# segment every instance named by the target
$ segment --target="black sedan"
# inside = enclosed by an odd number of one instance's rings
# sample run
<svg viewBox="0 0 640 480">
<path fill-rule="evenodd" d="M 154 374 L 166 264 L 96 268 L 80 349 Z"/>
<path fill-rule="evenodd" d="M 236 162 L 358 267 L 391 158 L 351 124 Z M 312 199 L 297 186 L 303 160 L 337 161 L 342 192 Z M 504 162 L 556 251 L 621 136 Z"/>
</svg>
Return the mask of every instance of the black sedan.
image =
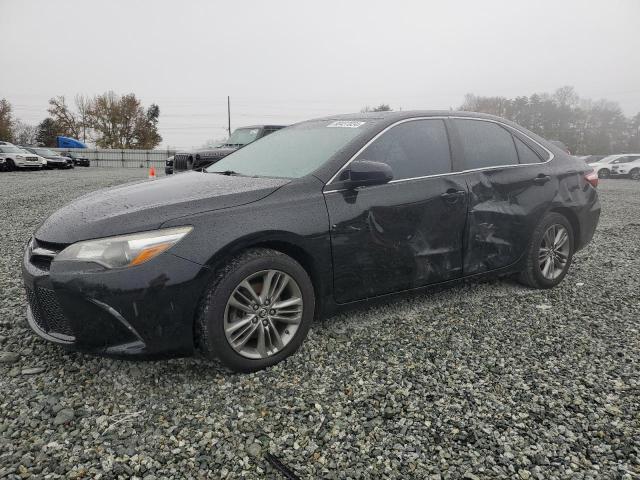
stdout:
<svg viewBox="0 0 640 480">
<path fill-rule="evenodd" d="M 72 162 L 74 166 L 88 167 L 90 166 L 90 162 L 89 158 L 83 156 L 78 153 L 74 152 L 66 152 L 62 154 L 62 155 L 70 159 L 71 159 Z"/>
<path fill-rule="evenodd" d="M 589 167 L 538 136 L 510 122 L 483 114 L 426 111 L 348 115 L 302 122 L 242 148 L 205 170 L 117 187 L 86 195 L 53 214 L 38 228 L 25 251 L 23 271 L 29 302 L 27 318 L 34 331 L 46 339 L 83 351 L 121 356 L 189 355 L 197 347 L 237 371 L 252 371 L 277 363 L 294 352 L 302 344 L 313 319 L 345 307 L 389 295 L 490 275 L 514 275 L 531 288 L 552 288 L 563 280 L 575 252 L 589 243 L 600 217 L 596 177 Z"/>
<path fill-rule="evenodd" d="M 56 152 L 47 148 L 39 147 L 21 147 L 27 150 L 46 159 L 47 163 L 46 168 L 61 168 L 65 169 L 70 168 L 74 168 L 74 165 L 71 159 Z"/>
</svg>

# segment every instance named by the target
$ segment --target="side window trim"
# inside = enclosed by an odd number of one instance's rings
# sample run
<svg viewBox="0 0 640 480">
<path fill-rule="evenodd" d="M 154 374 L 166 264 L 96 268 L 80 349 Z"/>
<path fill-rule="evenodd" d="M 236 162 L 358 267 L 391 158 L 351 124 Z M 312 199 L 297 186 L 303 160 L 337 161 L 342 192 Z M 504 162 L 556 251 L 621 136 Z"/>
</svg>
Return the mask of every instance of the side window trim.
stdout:
<svg viewBox="0 0 640 480">
<path fill-rule="evenodd" d="M 507 126 L 508 131 L 517 139 L 524 143 L 539 159 L 540 163 L 545 163 L 553 158 L 553 154 L 549 154 L 552 156 L 547 160 L 540 156 L 539 148 L 544 148 L 536 142 L 534 141 L 517 130 Z M 530 164 L 520 164 L 523 165 L 532 165 Z M 536 145 L 538 148 L 535 148 Z"/>
<path fill-rule="evenodd" d="M 517 134 L 526 144 L 533 143 L 548 154 L 548 159 L 541 159 L 540 165 L 551 162 L 555 157 L 553 153 L 537 141 L 520 131 L 511 126 L 499 121 L 480 117 L 468 116 L 438 116 L 416 117 L 400 120 L 386 127 L 375 135 L 344 163 L 325 185 L 324 193 L 331 193 L 345 190 L 334 183 L 342 171 L 366 149 L 369 145 L 386 132 L 395 126 L 409 121 L 433 119 L 440 119 L 444 120 L 448 138 L 452 165 L 452 171 L 448 173 L 409 178 L 397 180 L 393 180 L 388 183 L 396 183 L 448 175 L 455 175 L 478 171 L 491 170 L 498 168 L 512 168 L 536 164 L 520 164 L 484 167 L 475 169 L 459 170 L 455 169 L 459 161 L 457 130 L 452 132 L 450 119 L 465 119 L 485 121 L 497 124 L 505 129 L 510 133 L 517 132 Z M 334 189 L 328 188 L 333 186 L 339 187 Z"/>
</svg>

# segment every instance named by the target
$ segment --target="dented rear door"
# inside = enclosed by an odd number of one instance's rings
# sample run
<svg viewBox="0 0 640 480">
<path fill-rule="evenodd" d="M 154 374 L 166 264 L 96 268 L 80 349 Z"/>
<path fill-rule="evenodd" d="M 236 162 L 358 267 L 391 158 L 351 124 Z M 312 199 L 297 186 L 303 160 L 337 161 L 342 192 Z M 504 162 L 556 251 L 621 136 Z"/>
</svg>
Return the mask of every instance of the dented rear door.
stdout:
<svg viewBox="0 0 640 480">
<path fill-rule="evenodd" d="M 468 202 L 468 214 L 463 261 L 464 276 L 472 275 L 507 267 L 517 262 L 525 252 L 533 231 L 545 212 L 549 210 L 558 187 L 558 177 L 552 174 L 550 165 L 534 151 L 527 139 L 519 136 L 512 130 L 498 123 L 477 119 L 452 119 L 453 129 L 459 147 L 456 167 L 467 184 L 469 193 Z"/>
</svg>

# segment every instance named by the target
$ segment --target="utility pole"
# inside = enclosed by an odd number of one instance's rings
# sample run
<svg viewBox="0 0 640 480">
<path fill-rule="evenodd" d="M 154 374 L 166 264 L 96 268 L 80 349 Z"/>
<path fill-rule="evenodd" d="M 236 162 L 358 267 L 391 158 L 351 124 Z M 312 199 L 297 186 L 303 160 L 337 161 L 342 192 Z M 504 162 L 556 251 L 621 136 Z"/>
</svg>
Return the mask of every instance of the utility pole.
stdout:
<svg viewBox="0 0 640 480">
<path fill-rule="evenodd" d="M 228 107 L 228 130 L 229 138 L 231 135 L 231 128 L 230 109 L 230 98 L 228 95 L 227 99 Z"/>
</svg>

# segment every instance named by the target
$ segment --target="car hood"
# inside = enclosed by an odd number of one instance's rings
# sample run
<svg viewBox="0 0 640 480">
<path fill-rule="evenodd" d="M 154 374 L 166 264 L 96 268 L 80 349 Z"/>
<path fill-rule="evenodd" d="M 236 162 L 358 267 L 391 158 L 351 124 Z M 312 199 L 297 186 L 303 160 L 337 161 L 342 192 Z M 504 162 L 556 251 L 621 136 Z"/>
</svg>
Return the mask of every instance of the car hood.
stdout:
<svg viewBox="0 0 640 480">
<path fill-rule="evenodd" d="M 290 180 L 284 179 L 229 176 L 210 173 L 189 172 L 156 180 L 144 180 L 94 192 L 80 197 L 51 215 L 36 231 L 35 237 L 41 241 L 65 244 L 90 239 L 157 229 L 166 221 L 183 216 L 242 205 L 257 201 L 269 195 Z"/>
</svg>

